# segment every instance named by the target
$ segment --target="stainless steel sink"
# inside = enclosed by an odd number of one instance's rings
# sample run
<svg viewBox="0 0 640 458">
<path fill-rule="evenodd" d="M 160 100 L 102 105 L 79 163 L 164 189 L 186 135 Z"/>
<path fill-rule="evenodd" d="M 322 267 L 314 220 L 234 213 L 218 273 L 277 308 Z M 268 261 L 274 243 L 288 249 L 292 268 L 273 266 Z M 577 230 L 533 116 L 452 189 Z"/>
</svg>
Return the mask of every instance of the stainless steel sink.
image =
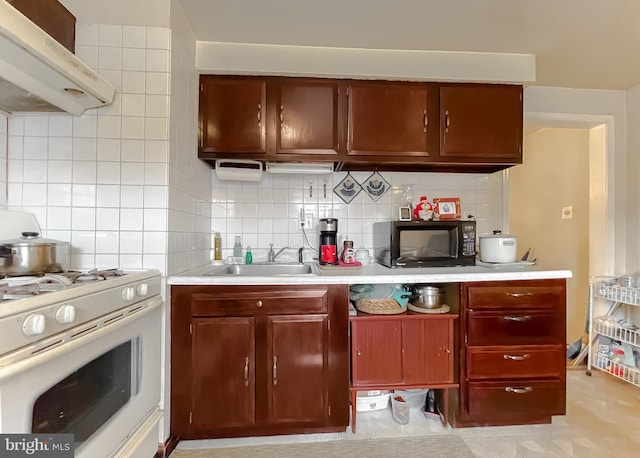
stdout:
<svg viewBox="0 0 640 458">
<path fill-rule="evenodd" d="M 266 263 L 262 264 L 248 264 L 226 265 L 212 270 L 203 275 L 210 275 L 214 276 L 221 275 L 246 276 L 303 276 L 316 275 L 317 273 L 313 265 L 296 263 L 287 264 L 281 263 Z"/>
</svg>

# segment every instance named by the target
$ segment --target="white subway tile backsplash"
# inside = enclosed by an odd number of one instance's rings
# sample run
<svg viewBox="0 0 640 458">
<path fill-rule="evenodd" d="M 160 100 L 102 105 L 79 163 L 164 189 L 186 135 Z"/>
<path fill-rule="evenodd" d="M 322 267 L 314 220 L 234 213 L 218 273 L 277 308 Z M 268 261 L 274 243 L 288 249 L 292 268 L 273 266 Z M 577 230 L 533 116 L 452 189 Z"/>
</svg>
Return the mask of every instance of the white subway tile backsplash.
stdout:
<svg viewBox="0 0 640 458">
<path fill-rule="evenodd" d="M 143 228 L 143 212 L 142 208 L 124 208 L 120 207 L 120 229 L 123 231 L 141 231 Z"/>
<path fill-rule="evenodd" d="M 128 48 L 146 48 L 146 30 L 144 26 L 123 26 L 123 47 Z"/>
<path fill-rule="evenodd" d="M 145 106 L 146 96 L 143 94 L 122 94 L 122 115 L 127 116 L 145 116 Z"/>
<path fill-rule="evenodd" d="M 76 44 L 80 44 L 90 46 L 98 46 L 99 42 L 99 26 L 96 24 L 90 24 L 76 23 Z"/>
<path fill-rule="evenodd" d="M 100 24 L 99 27 L 98 44 L 102 47 L 114 47 L 121 48 L 123 43 L 122 37 L 123 33 L 123 27 L 120 25 L 116 25 Z"/>
<path fill-rule="evenodd" d="M 121 140 L 117 139 L 99 138 L 97 141 L 97 159 L 100 161 L 112 161 L 116 162 L 120 161 L 120 152 L 122 147 Z"/>
<path fill-rule="evenodd" d="M 97 156 L 97 140 L 94 138 L 80 138 L 74 137 L 72 142 L 73 144 L 73 160 L 84 160 L 88 161 L 95 160 Z"/>
<path fill-rule="evenodd" d="M 24 138 L 23 157 L 24 159 L 45 160 L 47 159 L 48 145 L 48 137 L 32 137 L 26 136 Z"/>
<path fill-rule="evenodd" d="M 127 208 L 143 208 L 143 196 L 144 186 L 121 186 L 121 195 L 120 206 Z"/>
<path fill-rule="evenodd" d="M 95 161 L 74 161 L 72 165 L 73 171 L 73 177 L 72 179 L 73 183 L 85 184 L 89 184 L 96 183 L 97 174 Z"/>
<path fill-rule="evenodd" d="M 119 239 L 120 239 L 118 231 L 112 231 L 102 230 L 98 229 L 95 234 L 95 242 L 96 254 L 117 254 L 119 251 Z"/>
<path fill-rule="evenodd" d="M 71 233 L 71 252 L 73 253 L 92 254 L 96 252 L 95 231 L 83 231 L 73 230 Z"/>
<path fill-rule="evenodd" d="M 143 239 L 143 252 L 146 254 L 161 254 L 166 253 L 167 250 L 166 233 L 162 231 L 145 231 Z"/>
<path fill-rule="evenodd" d="M 164 186 L 144 186 L 144 208 L 167 208 L 168 204 L 168 187 Z"/>
<path fill-rule="evenodd" d="M 146 79 L 145 78 L 145 72 L 137 71 L 122 71 L 122 94 L 133 93 L 144 94 L 145 92 Z"/>
<path fill-rule="evenodd" d="M 121 138 L 121 124 L 125 121 L 119 116 L 105 116 L 107 115 L 98 117 L 97 130 L 97 134 L 98 138 L 106 138 L 117 139 Z"/>
<path fill-rule="evenodd" d="M 165 95 L 148 95 L 146 98 L 146 105 L 144 108 L 143 114 L 148 117 L 159 117 L 168 118 L 169 114 L 169 97 Z"/>
<path fill-rule="evenodd" d="M 140 185 L 145 185 L 145 164 L 141 163 L 132 163 L 123 162 L 121 165 L 121 184 Z"/>
<path fill-rule="evenodd" d="M 146 35 L 147 41 L 147 48 L 165 49 L 166 50 L 170 48 L 170 29 L 163 27 L 158 27 L 148 26 Z"/>
<path fill-rule="evenodd" d="M 96 230 L 101 231 L 119 231 L 120 227 L 120 208 L 96 208 Z"/>
<path fill-rule="evenodd" d="M 144 185 L 164 185 L 167 181 L 167 165 L 163 163 L 144 163 Z"/>
<path fill-rule="evenodd" d="M 114 47 L 103 47 L 101 46 L 98 50 L 98 68 L 102 69 L 115 70 L 122 70 L 122 49 Z"/>
<path fill-rule="evenodd" d="M 121 269 L 126 270 L 135 270 L 143 268 L 143 258 L 142 254 L 123 254 L 119 256 L 118 266 L 119 265 Z"/>
<path fill-rule="evenodd" d="M 148 118 L 144 118 L 144 133 L 146 139 L 155 140 L 168 140 L 169 131 L 168 120 L 167 118 L 150 118 L 146 117 Z"/>
<path fill-rule="evenodd" d="M 92 184 L 74 184 L 72 187 L 72 205 L 75 207 L 96 207 L 96 186 Z"/>
<path fill-rule="evenodd" d="M 168 50 L 160 49 L 147 49 L 146 54 L 146 70 L 152 72 L 168 72 L 170 66 L 169 59 L 170 55 Z"/>
<path fill-rule="evenodd" d="M 72 208 L 72 230 L 95 230 L 95 215 L 96 211 L 95 208 Z"/>
<path fill-rule="evenodd" d="M 144 150 L 145 144 L 143 140 L 137 139 L 122 139 L 122 160 L 125 162 L 145 162 L 144 157 Z"/>
<path fill-rule="evenodd" d="M 47 209 L 46 227 L 48 232 L 53 230 L 60 231 L 71 231 L 71 207 L 57 207 L 55 203 L 53 204 L 50 203 Z M 68 239 L 61 239 L 63 240 L 69 240 Z M 42 221 L 40 221 L 41 225 Z"/>
<path fill-rule="evenodd" d="M 112 85 L 113 85 L 116 91 L 116 98 L 119 93 L 123 92 L 123 74 L 122 70 L 100 69 L 99 74 L 104 78 Z"/>
<path fill-rule="evenodd" d="M 143 253 L 143 233 L 138 231 L 131 231 L 121 230 L 120 235 L 120 253 L 128 254 Z"/>
<path fill-rule="evenodd" d="M 97 117 L 92 115 L 84 115 L 82 116 L 74 117 L 72 129 L 74 137 L 82 137 L 95 138 L 97 130 Z"/>
<path fill-rule="evenodd" d="M 39 206 L 44 207 L 47 205 L 47 185 L 44 183 L 23 183 L 22 188 L 23 196 L 27 196 L 28 200 L 25 204 L 31 207 L 35 206 Z"/>
<path fill-rule="evenodd" d="M 122 48 L 122 69 L 126 71 L 145 71 L 145 62 L 146 54 L 144 49 L 128 48 Z"/>
<path fill-rule="evenodd" d="M 146 94 L 154 94 L 165 95 L 169 94 L 169 82 L 168 73 L 152 72 L 148 72 L 145 74 Z"/>
<path fill-rule="evenodd" d="M 23 163 L 23 181 L 31 183 L 47 183 L 47 162 L 43 161 L 25 160 Z"/>
<path fill-rule="evenodd" d="M 48 128 L 48 118 L 43 116 L 26 116 L 24 122 L 24 136 L 35 136 L 46 137 L 49 135 Z"/>
<path fill-rule="evenodd" d="M 47 186 L 47 206 L 71 206 L 72 202 L 72 196 L 71 192 L 72 186 L 71 184 L 58 184 L 50 182 Z"/>
<path fill-rule="evenodd" d="M 145 140 L 144 145 L 144 162 L 160 162 L 165 163 L 169 161 L 169 142 L 160 140 Z"/>
<path fill-rule="evenodd" d="M 82 60 L 89 66 L 95 69 L 99 68 L 99 61 L 98 46 L 93 46 L 75 45 L 75 55 Z"/>
<path fill-rule="evenodd" d="M 48 127 L 49 137 L 68 137 L 72 136 L 73 132 L 73 118 L 68 116 L 52 116 L 47 118 L 48 120 Z"/>
<path fill-rule="evenodd" d="M 97 184 L 119 184 L 121 181 L 121 162 L 97 162 L 97 166 L 96 181 Z"/>
<path fill-rule="evenodd" d="M 10 159 L 22 159 L 24 156 L 24 136 L 12 136 L 10 135 L 7 140 L 7 149 L 8 147 L 7 156 Z"/>
<path fill-rule="evenodd" d="M 129 116 L 123 117 L 122 124 L 122 139 L 145 139 L 145 118 L 141 117 L 136 117 Z"/>
</svg>

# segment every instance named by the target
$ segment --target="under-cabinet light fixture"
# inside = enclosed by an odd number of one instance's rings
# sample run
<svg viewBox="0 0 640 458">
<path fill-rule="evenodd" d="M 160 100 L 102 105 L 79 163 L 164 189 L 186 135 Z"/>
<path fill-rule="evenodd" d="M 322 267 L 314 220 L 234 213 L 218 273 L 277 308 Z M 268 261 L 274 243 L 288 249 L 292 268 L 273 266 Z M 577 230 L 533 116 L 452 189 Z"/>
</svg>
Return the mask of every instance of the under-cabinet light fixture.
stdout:
<svg viewBox="0 0 640 458">
<path fill-rule="evenodd" d="M 266 162 L 266 171 L 275 174 L 328 174 L 333 172 L 333 163 L 300 163 L 278 162 Z"/>
</svg>

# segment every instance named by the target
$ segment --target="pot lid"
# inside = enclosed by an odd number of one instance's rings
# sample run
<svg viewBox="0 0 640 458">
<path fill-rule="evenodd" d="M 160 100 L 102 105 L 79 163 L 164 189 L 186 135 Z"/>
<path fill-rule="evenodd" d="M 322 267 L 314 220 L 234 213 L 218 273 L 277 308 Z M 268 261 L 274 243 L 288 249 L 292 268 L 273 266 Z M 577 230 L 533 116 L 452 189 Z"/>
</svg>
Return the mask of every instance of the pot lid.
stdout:
<svg viewBox="0 0 640 458">
<path fill-rule="evenodd" d="M 503 235 L 501 230 L 493 230 L 493 234 L 479 236 L 479 239 L 483 239 L 502 238 L 500 239 L 507 238 L 511 238 L 515 239 L 516 237 L 512 235 L 504 234 Z"/>
<path fill-rule="evenodd" d="M 41 237 L 39 232 L 26 231 L 22 233 L 21 237 L 4 241 L 0 241 L 0 245 L 12 247 L 42 246 L 55 245 L 68 245 L 69 242 L 60 241 Z"/>
</svg>

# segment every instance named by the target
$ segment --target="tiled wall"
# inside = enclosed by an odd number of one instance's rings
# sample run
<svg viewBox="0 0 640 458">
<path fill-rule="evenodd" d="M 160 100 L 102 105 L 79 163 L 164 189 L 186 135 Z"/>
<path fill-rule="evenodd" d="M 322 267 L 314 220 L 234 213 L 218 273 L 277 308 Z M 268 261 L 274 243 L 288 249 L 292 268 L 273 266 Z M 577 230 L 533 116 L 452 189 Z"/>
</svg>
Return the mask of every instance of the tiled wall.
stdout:
<svg viewBox="0 0 640 458">
<path fill-rule="evenodd" d="M 78 117 L 67 115 L 35 116 L 11 116 L 9 120 L 8 163 L 8 207 L 34 213 L 41 224 L 45 235 L 55 239 L 72 241 L 72 268 L 81 269 L 118 266 L 124 269 L 157 268 L 165 271 L 167 252 L 167 204 L 168 200 L 170 35 L 169 28 L 134 26 L 78 24 L 76 40 L 78 55 L 117 88 L 114 104 L 89 111 Z"/>
<path fill-rule="evenodd" d="M 0 208 L 6 207 L 7 191 L 7 127 L 8 119 L 6 115 L 0 113 Z"/>
<path fill-rule="evenodd" d="M 318 242 L 318 218 L 338 217 L 338 234 L 353 240 L 355 246 L 372 247 L 372 224 L 376 221 L 386 221 L 398 218 L 398 208 L 403 202 L 403 185 L 412 184 L 416 200 L 425 194 L 430 201 L 437 197 L 460 197 L 463 217 L 475 216 L 479 234 L 488 233 L 493 229 L 501 228 L 502 200 L 502 173 L 488 174 L 472 174 L 379 172 L 392 188 L 377 201 L 373 201 L 363 190 L 348 205 L 332 190 L 345 176 L 347 172 L 337 172 L 327 175 L 277 175 L 263 174 L 260 183 L 213 180 L 212 231 L 220 231 L 223 236 L 223 256 L 231 255 L 235 235 L 241 236 L 244 248 L 249 244 L 254 252 L 254 259 L 263 259 L 270 243 L 277 249 L 287 246 L 293 248 L 283 253 L 283 258 L 297 259 L 297 249 L 305 244 L 298 222 L 301 207 L 313 217 L 313 229 L 306 231 L 309 243 L 315 248 Z M 372 172 L 355 172 L 351 174 L 358 183 L 364 183 Z M 315 254 L 308 250 L 305 254 L 305 259 Z"/>
</svg>

